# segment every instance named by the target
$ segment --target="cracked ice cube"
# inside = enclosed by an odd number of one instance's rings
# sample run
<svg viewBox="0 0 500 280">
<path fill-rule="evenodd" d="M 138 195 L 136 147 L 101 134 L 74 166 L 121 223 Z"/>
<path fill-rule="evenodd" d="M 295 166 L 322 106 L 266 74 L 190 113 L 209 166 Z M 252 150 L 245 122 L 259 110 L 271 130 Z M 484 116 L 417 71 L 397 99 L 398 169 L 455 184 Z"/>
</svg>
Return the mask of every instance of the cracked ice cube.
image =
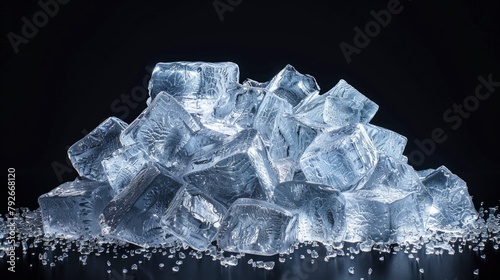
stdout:
<svg viewBox="0 0 500 280">
<path fill-rule="evenodd" d="M 98 218 L 101 213 L 113 196 L 113 191 L 108 183 L 95 181 L 83 178 L 78 180 L 78 178 L 73 181 L 63 183 L 49 192 L 40 196 L 38 200 L 42 214 L 43 226 L 45 234 L 60 236 L 70 239 L 76 239 L 82 236 L 88 238 L 97 237 L 101 232 L 100 226 L 98 222 Z"/>
<path fill-rule="evenodd" d="M 280 206 L 265 201 L 253 199 L 242 198 L 235 201 L 229 209 L 227 214 L 222 223 L 222 225 L 217 237 L 217 243 L 223 250 L 231 252 L 238 252 L 262 255 L 272 255 L 280 253 L 285 253 L 296 240 L 296 218 L 291 212 Z"/>
<path fill-rule="evenodd" d="M 356 188 L 356 193 L 361 196 L 374 200 L 377 200 L 381 202 L 390 203 L 403 198 L 412 193 L 417 193 L 425 188 L 422 184 L 416 171 L 409 165 L 403 162 L 398 159 L 381 153 L 379 154 L 378 161 L 373 171 L 367 180 L 358 186 Z"/>
<path fill-rule="evenodd" d="M 252 128 L 255 116 L 260 105 L 266 93 L 265 89 L 246 86 L 234 83 L 231 88 L 220 98 L 215 106 L 212 117 L 202 118 L 202 123 L 209 128 L 213 126 L 222 127 L 226 130 L 229 130 L 224 134 L 232 135 L 244 129 Z M 212 128 L 216 130 L 222 130 L 220 129 Z"/>
<path fill-rule="evenodd" d="M 182 185 L 181 181 L 167 171 L 160 167 L 149 163 L 147 167 L 137 174 L 128 186 L 119 193 L 106 207 L 100 217 L 100 221 L 103 235 L 138 245 L 144 247 L 149 247 L 156 246 L 170 242 L 176 239 L 169 234 L 165 232 L 161 225 L 161 219 L 165 214 L 170 203 L 173 198 Z"/>
<path fill-rule="evenodd" d="M 308 181 L 333 186 L 341 191 L 345 191 L 354 187 L 354 185 L 365 179 L 373 171 L 378 159 L 378 155 L 370 139 L 362 126 L 358 124 L 354 126 L 347 126 L 340 129 L 326 132 L 318 135 L 306 149 L 300 159 L 300 166 L 304 174 Z"/>
<path fill-rule="evenodd" d="M 173 172 L 177 172 L 183 168 L 187 163 L 188 159 L 184 147 L 197 131 L 200 130 L 200 126 L 190 114 L 171 96 L 164 92 L 157 95 L 151 104 L 123 131 L 120 137 L 121 142 L 125 145 L 131 145 L 135 143 L 142 143 L 148 155 Z"/>
<path fill-rule="evenodd" d="M 266 199 L 270 199 L 272 195 L 272 191 L 278 180 L 276 172 L 272 167 L 268 157 L 267 152 L 257 131 L 253 129 L 247 129 L 229 138 L 220 146 L 216 146 L 212 149 L 202 150 L 192 158 L 190 167 L 184 176 L 185 180 L 219 201 L 228 206 L 238 198 L 245 197 L 256 197 Z"/>
<path fill-rule="evenodd" d="M 80 176 L 97 181 L 107 182 L 107 178 L 102 166 L 101 161 L 112 154 L 116 150 L 122 147 L 119 138 L 122 131 L 126 128 L 127 124 L 121 120 L 115 117 L 109 117 L 88 134 L 71 146 L 68 150 L 68 155 L 72 164 Z"/>
<path fill-rule="evenodd" d="M 296 214 L 298 218 L 297 231 L 298 242 L 315 241 L 325 244 L 331 244 L 342 241 L 346 230 L 345 209 L 345 200 L 342 194 L 337 190 L 329 186 L 305 182 L 297 182 L 292 181 L 279 184 L 275 189 L 274 198 L 274 202 Z"/>
<path fill-rule="evenodd" d="M 195 187 L 187 185 L 179 190 L 170 204 L 166 213 L 162 219 L 162 225 L 166 231 L 170 232 L 196 250 L 206 250 L 214 239 L 220 227 L 227 210 L 224 206 Z"/>
<path fill-rule="evenodd" d="M 117 194 L 123 190 L 137 174 L 141 170 L 150 162 L 152 161 L 145 151 L 141 143 L 135 143 L 135 144 L 123 147 L 113 152 L 111 156 L 103 160 L 102 164 L 108 179 L 108 182 Z"/>
<path fill-rule="evenodd" d="M 263 100 L 258 109 L 257 113 L 255 117 L 253 126 L 260 134 L 265 145 L 268 146 L 270 145 L 275 122 L 277 117 L 286 113 L 292 113 L 292 106 L 284 99 L 280 97 L 273 93 L 269 92 L 265 96 Z"/>
<path fill-rule="evenodd" d="M 378 105 L 369 99 L 345 81 L 342 79 L 328 92 L 324 94 L 327 95 L 324 107 L 324 121 L 332 126 L 336 128 L 342 127 L 346 125 L 352 125 L 358 123 L 368 123 L 374 116 L 378 109 Z"/>
<path fill-rule="evenodd" d="M 272 92 L 277 96 L 287 101 L 293 107 L 300 103 L 300 101 L 309 95 L 319 92 L 320 89 L 313 76 L 308 75 L 299 73 L 294 67 L 290 65 L 286 65 L 269 83 L 266 87 L 266 89 Z"/>
<path fill-rule="evenodd" d="M 370 240 L 377 242 L 384 242 L 388 241 L 391 235 L 390 226 L 390 216 L 388 204 L 371 200 L 358 196 L 354 193 L 343 193 L 346 201 L 345 207 L 346 231 L 344 241 L 349 242 L 360 242 Z"/>
<path fill-rule="evenodd" d="M 377 150 L 395 158 L 401 158 L 407 142 L 407 138 L 395 132 L 385 128 L 371 124 L 362 124 Z"/>
<path fill-rule="evenodd" d="M 465 227 L 476 219 L 478 215 L 471 198 L 468 192 L 466 183 L 460 178 L 444 166 L 440 166 L 424 178 L 422 182 L 426 187 L 432 197 L 433 201 L 432 205 L 428 210 L 428 214 L 429 218 L 428 225 L 430 229 L 448 232 L 454 232 L 459 233 L 463 231 Z"/>
<path fill-rule="evenodd" d="M 225 93 L 230 83 L 239 81 L 239 69 L 237 64 L 230 62 L 217 62 L 213 63 L 205 62 L 169 62 L 156 64 L 149 83 L 149 90 L 152 101 L 154 100 L 160 92 L 164 91 L 175 98 L 189 113 L 202 114 L 210 112 L 220 96 Z"/>
</svg>

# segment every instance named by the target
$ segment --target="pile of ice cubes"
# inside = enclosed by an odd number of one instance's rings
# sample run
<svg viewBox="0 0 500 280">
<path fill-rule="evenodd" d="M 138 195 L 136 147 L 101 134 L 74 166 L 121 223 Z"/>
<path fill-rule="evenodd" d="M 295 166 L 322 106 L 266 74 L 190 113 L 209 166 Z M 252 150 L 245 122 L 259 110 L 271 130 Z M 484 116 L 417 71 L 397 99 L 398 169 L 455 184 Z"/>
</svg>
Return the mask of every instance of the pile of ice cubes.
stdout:
<svg viewBox="0 0 500 280">
<path fill-rule="evenodd" d="M 443 166 L 434 169 L 415 171 L 403 154 L 407 139 L 398 133 L 370 123 L 379 106 L 342 79 L 329 91 L 322 93 L 314 78 L 288 65 L 269 81 L 263 83 L 248 79 L 239 84 L 239 67 L 233 62 L 170 62 L 157 64 L 150 80 L 148 106 L 130 125 L 115 117 L 108 118 L 87 135 L 69 148 L 68 155 L 79 176 L 73 181 L 64 183 L 39 198 L 45 234 L 71 239 L 105 237 L 145 247 L 153 247 L 180 241 L 197 250 L 205 250 L 214 242 L 224 251 L 262 255 L 286 253 L 293 244 L 315 241 L 327 245 L 343 242 L 362 242 L 366 244 L 415 242 L 433 232 L 444 232 L 459 236 L 478 216 L 464 181 Z"/>
</svg>

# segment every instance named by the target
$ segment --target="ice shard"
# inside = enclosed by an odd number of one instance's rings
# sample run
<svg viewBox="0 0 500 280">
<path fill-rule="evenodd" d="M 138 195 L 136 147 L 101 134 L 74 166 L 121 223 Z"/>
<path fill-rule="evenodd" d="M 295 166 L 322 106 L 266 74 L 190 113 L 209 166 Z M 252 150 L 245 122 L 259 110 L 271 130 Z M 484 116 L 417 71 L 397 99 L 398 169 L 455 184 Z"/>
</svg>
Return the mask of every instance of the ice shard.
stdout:
<svg viewBox="0 0 500 280">
<path fill-rule="evenodd" d="M 296 217 L 290 212 L 284 208 L 275 204 L 260 200 L 254 199 L 241 198 L 235 201 L 228 210 L 228 213 L 224 219 L 217 238 L 217 243 L 223 250 L 231 252 L 238 252 L 262 255 L 274 255 L 280 253 L 285 253 L 296 241 Z"/>
<path fill-rule="evenodd" d="M 75 143 L 68 149 L 68 156 L 72 164 L 80 176 L 93 180 L 107 182 L 107 178 L 102 166 L 101 161 L 112 154 L 116 150 L 122 146 L 119 137 L 122 132 L 128 125 L 117 117 L 109 117 L 101 123 L 93 130 L 91 132 Z"/>
<path fill-rule="evenodd" d="M 53 235 L 70 239 L 77 239 L 81 237 L 88 238 L 94 238 L 101 234 L 101 229 L 99 223 L 99 216 L 108 203 L 113 197 L 113 190 L 108 183 L 95 181 L 83 178 L 78 178 L 73 181 L 66 182 L 60 185 L 49 192 L 40 196 L 38 199 L 42 215 L 44 233 L 47 235 Z"/>
</svg>

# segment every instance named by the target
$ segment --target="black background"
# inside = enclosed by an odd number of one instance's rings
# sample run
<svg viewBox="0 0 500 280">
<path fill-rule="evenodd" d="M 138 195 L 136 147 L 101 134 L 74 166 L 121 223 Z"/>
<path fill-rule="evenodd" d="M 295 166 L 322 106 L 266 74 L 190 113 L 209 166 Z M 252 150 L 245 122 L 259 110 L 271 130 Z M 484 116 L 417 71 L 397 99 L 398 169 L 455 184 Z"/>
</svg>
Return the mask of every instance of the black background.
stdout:
<svg viewBox="0 0 500 280">
<path fill-rule="evenodd" d="M 145 97 L 137 95 L 150 74 L 146 71 L 158 62 L 181 61 L 232 61 L 240 66 L 240 81 L 249 78 L 261 81 L 268 81 L 287 64 L 293 65 L 298 71 L 315 77 L 324 93 L 342 78 L 378 104 L 380 108 L 372 123 L 394 130 L 409 139 L 405 154 L 419 149 L 415 141 L 429 138 L 434 128 L 442 128 L 447 136 L 446 142 L 438 144 L 416 169 L 435 168 L 442 164 L 466 181 L 476 206 L 483 202 L 488 206 L 499 205 L 499 151 L 496 131 L 499 127 L 500 87 L 469 114 L 454 131 L 443 118 L 443 113 L 473 96 L 480 75 L 500 82 L 500 3 L 496 1 L 401 1 L 402 12 L 392 15 L 390 22 L 348 63 L 339 46 L 342 41 L 354 46 L 355 26 L 363 29 L 373 18 L 369 11 L 386 9 L 388 1 L 219 1 L 233 4 L 232 10 L 224 12 L 222 21 L 211 0 L 199 1 L 73 1 L 59 7 L 59 11 L 15 52 L 7 34 L 21 35 L 25 17 L 32 22 L 35 14 L 42 10 L 37 1 L 2 1 L 0 8 L 0 82 L 2 125 L 2 171 L 6 175 L 8 166 L 16 169 L 16 202 L 18 207 L 38 208 L 37 197 L 62 183 L 76 178 L 76 172 L 68 166 L 66 152 L 67 148 L 97 126 L 105 117 L 116 116 L 130 123 L 145 107 Z M 0 197 L 6 197 L 5 187 Z"/>
</svg>

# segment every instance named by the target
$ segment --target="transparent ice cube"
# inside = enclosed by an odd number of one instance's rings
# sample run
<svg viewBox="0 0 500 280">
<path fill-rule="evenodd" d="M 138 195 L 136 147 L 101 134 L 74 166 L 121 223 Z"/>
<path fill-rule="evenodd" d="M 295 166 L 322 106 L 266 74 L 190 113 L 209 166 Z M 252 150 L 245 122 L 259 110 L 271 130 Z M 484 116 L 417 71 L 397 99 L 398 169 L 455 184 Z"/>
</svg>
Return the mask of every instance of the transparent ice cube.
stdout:
<svg viewBox="0 0 500 280">
<path fill-rule="evenodd" d="M 117 195 L 113 199 L 104 210 L 100 217 L 99 216 L 103 235 L 144 247 L 160 246 L 176 239 L 162 228 L 161 223 L 161 219 L 165 214 L 169 205 L 176 193 L 182 185 L 181 181 L 166 170 L 154 164 L 148 164 L 145 168 L 138 173 L 132 180 L 130 184 Z"/>
<path fill-rule="evenodd" d="M 42 215 L 44 233 L 48 235 L 55 235 L 70 239 L 77 239 L 80 237 L 90 238 L 97 237 L 101 232 L 98 217 L 108 203 L 113 197 L 113 190 L 108 183 L 95 181 L 83 178 L 76 178 L 74 181 L 66 182 L 60 185 L 49 192 L 40 196 L 38 199 Z"/>
<path fill-rule="evenodd" d="M 190 185 L 186 185 L 179 190 L 170 204 L 166 213 L 162 219 L 162 225 L 166 231 L 170 232 L 196 250 L 206 250 L 214 239 L 220 227 L 227 210 L 224 206 L 195 187 Z"/>
<path fill-rule="evenodd" d="M 75 143 L 68 149 L 68 156 L 79 175 L 93 180 L 107 182 L 107 178 L 102 166 L 101 161 L 112 154 L 116 150 L 121 147 L 121 145 L 119 137 L 122 131 L 126 128 L 127 124 L 118 118 L 114 117 L 109 117 L 101 123 L 93 130 L 91 132 Z"/>
<path fill-rule="evenodd" d="M 286 113 L 290 114 L 292 111 L 292 106 L 284 99 L 280 97 L 273 93 L 267 93 L 264 98 L 258 109 L 257 113 L 255 117 L 253 126 L 261 135 L 265 145 L 268 146 L 270 145 L 275 122 L 277 117 Z"/>
<path fill-rule="evenodd" d="M 407 142 L 407 138 L 395 132 L 385 128 L 371 124 L 362 124 L 377 150 L 395 158 L 401 158 Z"/>
<path fill-rule="evenodd" d="M 275 204 L 260 200 L 254 199 L 241 198 L 237 200 L 231 205 L 219 231 L 217 239 L 217 243 L 223 250 L 231 252 L 247 253 L 261 255 L 272 255 L 280 253 L 285 253 L 296 240 L 296 217 L 290 212 L 284 208 Z"/>
<path fill-rule="evenodd" d="M 372 172 L 378 160 L 378 155 L 370 139 L 361 125 L 358 124 L 354 126 L 347 126 L 340 129 L 319 134 L 306 149 L 300 159 L 300 166 L 304 174 L 308 181 L 333 186 L 341 191 L 345 191 L 352 188 Z"/>
</svg>

